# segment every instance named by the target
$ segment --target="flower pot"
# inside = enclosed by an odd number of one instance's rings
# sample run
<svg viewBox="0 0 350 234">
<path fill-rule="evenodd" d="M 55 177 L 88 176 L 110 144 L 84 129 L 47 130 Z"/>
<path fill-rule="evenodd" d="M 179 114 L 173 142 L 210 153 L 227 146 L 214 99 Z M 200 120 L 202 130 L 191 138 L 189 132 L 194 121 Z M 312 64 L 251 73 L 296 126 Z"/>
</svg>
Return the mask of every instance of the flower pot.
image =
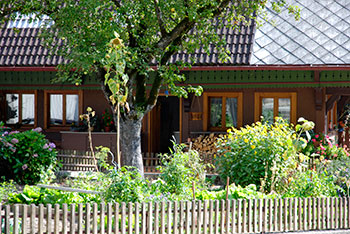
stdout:
<svg viewBox="0 0 350 234">
<path fill-rule="evenodd" d="M 110 132 L 111 128 L 110 130 L 110 126 L 105 126 L 104 129 L 105 132 Z"/>
</svg>

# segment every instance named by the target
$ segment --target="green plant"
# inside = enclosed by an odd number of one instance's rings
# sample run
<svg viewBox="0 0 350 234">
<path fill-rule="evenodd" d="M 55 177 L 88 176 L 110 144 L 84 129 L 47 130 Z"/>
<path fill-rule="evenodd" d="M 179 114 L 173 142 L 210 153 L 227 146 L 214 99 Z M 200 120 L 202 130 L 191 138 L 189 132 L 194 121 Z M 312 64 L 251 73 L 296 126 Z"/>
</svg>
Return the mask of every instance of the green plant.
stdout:
<svg viewBox="0 0 350 234">
<path fill-rule="evenodd" d="M 26 185 L 21 193 L 10 193 L 8 197 L 8 203 L 13 204 L 19 203 L 24 204 L 33 204 L 37 205 L 42 204 L 61 204 L 67 203 L 65 204 L 76 203 L 84 203 L 101 202 L 101 196 L 98 194 L 90 194 L 74 192 L 67 192 L 55 189 L 40 188 L 36 186 L 30 186 Z"/>
<path fill-rule="evenodd" d="M 271 124 L 265 121 L 256 123 L 251 126 L 247 126 L 239 130 L 234 128 L 227 130 L 228 134 L 218 140 L 217 146 L 218 150 L 217 164 L 216 168 L 223 181 L 229 176 L 231 181 L 242 186 L 246 186 L 252 184 L 259 186 L 261 191 L 282 191 L 286 185 L 286 182 L 291 175 L 302 168 L 307 157 L 300 152 L 306 145 L 306 141 L 300 134 L 305 133 L 313 128 L 313 123 L 303 119 L 299 119 L 302 123 L 295 126 L 295 129 L 281 118 L 277 117 L 274 123 Z"/>
<path fill-rule="evenodd" d="M 205 170 L 208 165 L 203 164 L 198 152 L 194 150 L 189 149 L 188 152 L 184 152 L 185 144 L 180 144 L 178 145 L 174 143 L 173 150 L 171 150 L 170 154 L 164 154 L 161 156 L 162 166 L 159 166 L 158 168 L 160 172 L 160 178 L 166 183 L 166 187 L 167 191 L 173 194 L 186 196 L 191 194 L 192 183 L 194 182 L 197 188 L 200 188 L 204 186 L 205 176 Z"/>
<path fill-rule="evenodd" d="M 1 169 L 4 174 L 6 179 L 13 179 L 16 183 L 25 184 L 33 184 L 39 182 L 46 171 L 53 170 L 57 164 L 56 159 L 56 155 L 55 144 L 50 142 L 46 139 L 44 134 L 40 133 L 41 128 L 34 129 L 23 132 L 13 131 L 7 134 L 3 134 L 0 138 L 0 150 L 1 154 L 0 161 Z"/>
<path fill-rule="evenodd" d="M 266 194 L 258 191 L 256 186 L 255 184 L 251 184 L 245 187 L 243 187 L 239 185 L 232 184 L 229 186 L 228 193 L 228 199 L 256 199 L 269 198 L 271 199 L 279 197 L 276 193 Z M 202 190 L 197 193 L 196 194 L 196 199 L 201 200 L 225 200 L 226 198 L 226 193 L 227 193 L 226 189 L 223 189 L 218 191 L 214 191 Z"/>
<path fill-rule="evenodd" d="M 141 176 L 137 169 L 129 167 L 123 167 L 117 171 L 112 171 L 109 175 L 111 182 L 104 192 L 103 196 L 107 202 L 141 202 L 145 200 L 145 196 L 149 196 L 149 182 Z"/>
<path fill-rule="evenodd" d="M 338 195 L 338 191 L 342 191 L 342 188 L 336 184 L 335 178 L 327 172 L 327 170 L 316 172 L 318 171 L 312 170 L 308 170 L 304 172 L 299 172 L 294 175 L 289 181 L 289 187 L 288 185 L 287 190 L 283 195 L 283 197 L 332 197 Z"/>
<path fill-rule="evenodd" d="M 1 183 L 0 184 L 0 203 L 3 203 L 7 201 L 9 194 L 10 194 L 16 191 L 16 187 L 13 181 L 11 180 L 7 181 L 5 181 Z"/>
</svg>

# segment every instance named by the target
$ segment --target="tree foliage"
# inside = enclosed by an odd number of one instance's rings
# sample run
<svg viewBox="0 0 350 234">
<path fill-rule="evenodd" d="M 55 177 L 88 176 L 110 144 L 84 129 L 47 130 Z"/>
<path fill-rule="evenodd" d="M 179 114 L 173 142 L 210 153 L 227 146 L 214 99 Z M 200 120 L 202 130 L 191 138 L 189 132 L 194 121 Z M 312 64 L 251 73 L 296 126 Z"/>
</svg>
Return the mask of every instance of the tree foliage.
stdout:
<svg viewBox="0 0 350 234">
<path fill-rule="evenodd" d="M 177 83 L 184 81 L 185 77 L 181 72 L 182 67 L 191 67 L 191 63 L 184 63 L 170 64 L 169 60 L 173 54 L 181 50 L 191 53 L 201 46 L 209 53 L 209 45 L 215 45 L 219 53 L 219 57 L 222 61 L 229 59 L 230 52 L 225 49 L 225 39 L 218 36 L 217 30 L 224 27 L 235 29 L 240 27 L 241 23 L 246 25 L 252 23 L 258 15 L 263 15 L 269 5 L 274 11 L 279 11 L 281 7 L 288 7 L 292 14 L 298 15 L 298 8 L 286 4 L 285 0 L 134 0 L 7 0 L 0 3 L 0 16 L 4 22 L 33 12 L 38 19 L 47 16 L 52 20 L 49 25 L 43 26 L 42 35 L 51 52 L 56 54 L 63 55 L 67 62 L 58 66 L 59 72 L 58 81 L 68 81 L 78 85 L 83 83 L 87 75 L 96 74 L 101 83 L 101 87 L 115 114 L 120 99 L 125 103 L 121 106 L 121 117 L 125 120 L 141 120 L 146 113 L 152 109 L 156 102 L 159 91 L 162 87 L 166 87 L 172 94 L 186 98 L 189 91 L 200 95 L 202 87 L 182 86 L 176 86 Z M 150 84 L 150 90 L 146 91 L 146 84 Z"/>
</svg>

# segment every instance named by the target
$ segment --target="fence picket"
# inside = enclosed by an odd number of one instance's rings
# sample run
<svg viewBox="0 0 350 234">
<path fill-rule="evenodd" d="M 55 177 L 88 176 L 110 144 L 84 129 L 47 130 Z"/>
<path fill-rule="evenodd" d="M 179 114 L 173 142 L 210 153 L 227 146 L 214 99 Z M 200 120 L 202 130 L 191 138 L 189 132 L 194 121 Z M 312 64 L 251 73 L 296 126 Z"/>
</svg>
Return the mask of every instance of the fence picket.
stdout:
<svg viewBox="0 0 350 234">
<path fill-rule="evenodd" d="M 133 225 L 133 203 L 130 203 L 129 201 L 128 206 L 128 233 L 130 234 L 134 233 L 133 230 L 132 223 Z"/>
<path fill-rule="evenodd" d="M 30 217 L 30 231 L 31 229 L 30 233 L 32 234 L 35 234 L 36 232 L 36 206 L 33 204 L 31 204 L 30 209 L 31 212 Z"/>
<path fill-rule="evenodd" d="M 119 203 L 115 203 L 114 206 L 115 207 L 114 210 L 114 232 L 115 234 L 119 234 L 120 233 L 119 228 Z"/>
<path fill-rule="evenodd" d="M 226 200 L 226 212 L 225 210 L 226 218 L 225 222 L 226 224 L 226 233 L 229 233 L 230 227 L 230 200 Z M 204 226 L 205 228 L 206 230 L 206 226 Z"/>
<path fill-rule="evenodd" d="M 93 203 L 92 217 L 93 219 L 92 224 L 93 234 L 97 234 L 98 230 L 98 208 L 97 203 Z"/>
<path fill-rule="evenodd" d="M 55 204 L 54 209 L 54 232 L 55 234 L 59 234 L 60 232 L 59 226 L 60 224 L 60 208 L 59 204 Z"/>
<path fill-rule="evenodd" d="M 161 234 L 165 234 L 165 203 L 166 202 L 162 201 L 161 206 Z"/>
<path fill-rule="evenodd" d="M 220 224 L 221 222 L 220 229 L 222 233 L 223 233 L 225 226 L 225 200 L 221 200 L 221 205 L 220 220 Z M 198 234 L 200 234 L 199 231 Z"/>
<path fill-rule="evenodd" d="M 257 227 L 258 223 L 257 221 L 258 219 L 258 215 L 257 211 L 258 201 L 259 200 L 255 199 L 253 201 L 253 215 L 252 219 L 253 223 L 253 232 L 256 232 L 254 233 L 258 232 L 258 225 Z"/>
<path fill-rule="evenodd" d="M 213 213 L 214 209 L 213 204 L 214 203 L 213 200 L 210 200 L 209 203 L 209 233 L 212 234 L 213 234 Z M 185 233 L 187 234 L 189 232 Z"/>
<path fill-rule="evenodd" d="M 52 213 L 52 206 L 51 204 L 47 204 L 47 224 L 46 222 L 47 228 L 47 233 L 49 234 L 53 232 L 51 232 L 52 228 L 51 228 L 52 226 L 52 221 L 51 223 Z"/>
<path fill-rule="evenodd" d="M 121 232 L 122 234 L 126 234 L 126 203 L 124 202 L 122 202 L 121 207 Z M 145 224 L 146 226 L 146 221 Z"/>
<path fill-rule="evenodd" d="M 147 223 L 146 216 L 147 207 L 146 209 L 146 203 L 143 202 L 142 205 L 142 218 L 141 216 L 142 220 L 142 228 L 141 232 L 142 234 L 146 234 L 146 221 Z"/>
<path fill-rule="evenodd" d="M 169 200 L 167 207 L 167 233 L 170 234 L 171 232 L 171 212 L 172 204 Z M 193 212 L 192 211 L 192 216 L 194 216 Z M 194 233 L 193 231 L 192 233 Z M 192 224 L 193 226 L 193 223 Z"/>
<path fill-rule="evenodd" d="M 111 203 L 107 203 L 107 234 L 112 234 L 112 205 Z"/>
<path fill-rule="evenodd" d="M 219 207 L 220 205 L 219 200 L 216 200 L 215 203 L 215 234 L 219 234 Z"/>
<path fill-rule="evenodd" d="M 43 234 L 44 232 L 44 206 L 43 204 L 39 204 L 39 212 L 38 227 L 38 232 L 39 234 Z M 67 234 L 65 233 L 63 232 L 63 234 Z"/>
<path fill-rule="evenodd" d="M 204 228 L 203 233 L 206 234 L 207 234 L 208 230 L 207 228 L 208 224 L 208 202 L 206 199 L 203 204 L 203 214 L 204 212 L 203 219 L 203 230 Z M 182 234 L 181 232 L 180 234 Z"/>
<path fill-rule="evenodd" d="M 139 229 L 140 215 L 140 205 L 139 203 L 135 203 L 135 234 L 139 234 L 139 230 L 140 231 Z"/>
<path fill-rule="evenodd" d="M 71 227 L 70 233 L 75 233 L 75 205 L 74 203 L 70 205 L 70 210 L 71 208 L 70 212 L 71 214 L 70 221 L 70 229 Z"/>
<path fill-rule="evenodd" d="M 246 199 L 243 200 L 242 209 L 243 209 L 242 212 L 242 217 L 243 215 L 242 222 L 242 229 L 243 233 L 246 233 L 247 231 L 246 227 L 248 226 L 246 225 L 247 219 L 247 206 Z"/>
<path fill-rule="evenodd" d="M 13 208 L 14 208 L 14 219 L 13 232 L 14 234 L 18 234 L 19 232 L 19 204 L 15 204 Z M 1 225 L 0 227 L 1 229 Z"/>
<path fill-rule="evenodd" d="M 173 211 L 174 211 L 173 227 L 173 233 L 176 234 L 178 233 L 178 203 L 176 200 L 174 203 L 174 207 Z"/>
<path fill-rule="evenodd" d="M 148 234 L 152 234 L 153 232 L 152 228 L 153 220 L 153 206 L 152 202 L 149 202 L 148 205 L 148 218 L 147 222 L 148 230 Z"/>
<path fill-rule="evenodd" d="M 339 210 L 339 205 L 338 207 L 339 203 L 339 200 L 336 196 L 334 204 L 335 208 L 334 212 L 334 216 L 335 222 L 334 220 L 335 224 L 335 228 L 338 229 L 339 227 L 339 216 L 338 214 Z"/>
<path fill-rule="evenodd" d="M 155 228 L 154 226 L 155 232 L 153 233 L 158 234 L 159 234 L 159 202 L 156 202 L 155 205 L 155 226 L 154 224 Z"/>
<path fill-rule="evenodd" d="M 241 223 L 242 215 L 242 200 L 240 199 L 238 199 L 237 204 L 237 229 L 238 227 L 237 232 L 240 233 L 242 232 L 242 221 Z M 262 214 L 259 211 L 259 215 L 260 215 Z M 260 216 L 259 218 L 259 223 L 260 221 L 260 217 L 263 218 Z"/>
<path fill-rule="evenodd" d="M 191 223 L 191 228 L 192 232 L 190 233 L 195 234 L 196 226 L 196 203 L 194 199 L 192 202 L 191 218 L 192 222 Z M 168 234 L 172 233 L 169 230 L 168 229 Z M 170 223 L 169 221 L 168 223 Z"/>
</svg>

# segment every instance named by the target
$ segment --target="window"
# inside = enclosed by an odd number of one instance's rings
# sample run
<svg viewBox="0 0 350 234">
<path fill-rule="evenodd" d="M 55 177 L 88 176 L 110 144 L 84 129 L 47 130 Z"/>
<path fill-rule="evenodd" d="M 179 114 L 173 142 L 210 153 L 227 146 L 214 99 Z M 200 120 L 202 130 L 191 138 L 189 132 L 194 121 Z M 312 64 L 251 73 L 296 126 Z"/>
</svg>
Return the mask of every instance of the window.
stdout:
<svg viewBox="0 0 350 234">
<path fill-rule="evenodd" d="M 5 95 L 6 108 L 5 123 L 11 125 L 11 124 L 30 125 L 36 125 L 36 92 L 18 92 L 6 92 Z"/>
<path fill-rule="evenodd" d="M 275 117 L 279 116 L 283 118 L 292 123 L 296 123 L 296 93 L 255 93 L 255 121 L 259 121 L 262 115 L 266 121 L 273 122 Z"/>
<path fill-rule="evenodd" d="M 203 130 L 205 131 L 209 130 L 214 131 L 224 131 L 228 128 L 233 127 L 238 127 L 242 126 L 242 93 L 204 93 L 203 97 L 204 99 L 204 109 Z"/>
<path fill-rule="evenodd" d="M 79 120 L 79 116 L 82 112 L 82 96 L 81 91 L 64 91 L 66 92 L 60 91 L 45 91 L 45 109 L 46 107 L 45 127 L 62 126 L 69 126 L 74 123 L 78 124 Z"/>
</svg>

